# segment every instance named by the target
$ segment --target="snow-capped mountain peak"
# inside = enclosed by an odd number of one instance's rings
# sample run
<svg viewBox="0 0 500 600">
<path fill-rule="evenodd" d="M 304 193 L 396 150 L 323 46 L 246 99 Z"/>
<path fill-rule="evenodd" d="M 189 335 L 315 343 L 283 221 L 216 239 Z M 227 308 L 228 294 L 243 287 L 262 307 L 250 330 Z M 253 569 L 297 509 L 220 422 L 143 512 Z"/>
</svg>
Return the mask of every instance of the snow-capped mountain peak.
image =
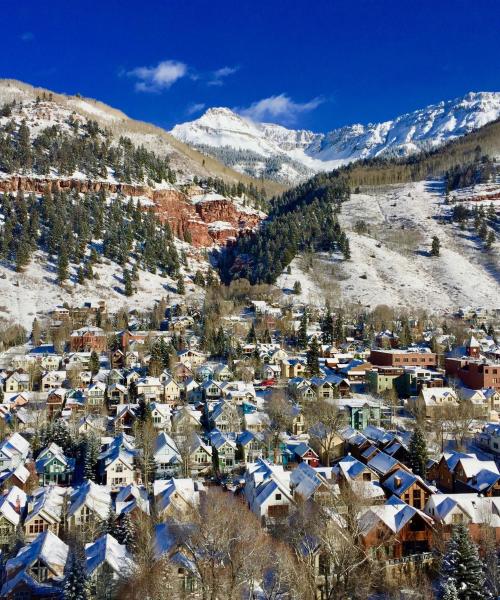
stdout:
<svg viewBox="0 0 500 600">
<path fill-rule="evenodd" d="M 381 123 L 357 124 L 349 125 L 324 133 L 289 129 L 280 125 L 267 123 L 257 123 L 228 108 L 209 108 L 199 119 L 175 126 L 171 133 L 184 142 L 201 147 L 236 169 L 257 176 L 265 176 L 284 181 L 295 182 L 308 176 L 314 172 L 331 169 L 354 160 L 383 155 L 396 156 L 406 156 L 424 149 L 433 148 L 500 118 L 500 92 L 471 92 L 460 98 L 441 102 Z"/>
</svg>

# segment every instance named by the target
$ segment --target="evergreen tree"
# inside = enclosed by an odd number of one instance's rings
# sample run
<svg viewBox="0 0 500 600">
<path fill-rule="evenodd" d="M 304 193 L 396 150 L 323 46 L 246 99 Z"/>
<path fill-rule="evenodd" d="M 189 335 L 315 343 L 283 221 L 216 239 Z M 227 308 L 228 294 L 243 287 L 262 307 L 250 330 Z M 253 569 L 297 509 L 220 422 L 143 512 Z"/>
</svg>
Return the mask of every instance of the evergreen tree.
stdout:
<svg viewBox="0 0 500 600">
<path fill-rule="evenodd" d="M 297 343 L 300 348 L 306 348 L 307 344 L 307 336 L 308 316 L 307 311 L 305 308 L 300 320 L 299 328 L 297 338 Z"/>
<path fill-rule="evenodd" d="M 307 365 L 308 373 L 312 376 L 319 375 L 320 371 L 319 362 L 319 345 L 316 337 L 313 337 L 308 349 L 307 354 Z"/>
<path fill-rule="evenodd" d="M 90 599 L 89 580 L 87 573 L 85 552 L 82 544 L 75 543 L 68 558 L 69 566 L 67 570 L 63 590 L 63 596 L 64 600 L 86 600 Z"/>
<path fill-rule="evenodd" d="M 449 582 L 445 582 L 443 586 L 442 587 L 443 594 L 442 595 L 442 600 L 459 600 L 459 598 L 455 585 L 452 580 Z"/>
<path fill-rule="evenodd" d="M 454 526 L 451 538 L 447 546 L 445 555 L 442 562 L 441 571 L 441 576 L 443 591 L 453 583 L 456 590 L 458 600 L 483 600 L 491 598 L 489 592 L 485 587 L 485 579 L 482 562 L 479 557 L 477 545 L 471 539 L 466 524 Z"/>
<path fill-rule="evenodd" d="M 185 286 L 184 279 L 182 275 L 179 275 L 177 282 L 177 293 L 180 295 L 184 295 L 185 293 Z"/>
<path fill-rule="evenodd" d="M 300 281 L 296 280 L 293 286 L 293 292 L 295 295 L 299 295 L 302 293 L 302 289 Z"/>
<path fill-rule="evenodd" d="M 341 344 L 344 340 L 344 332 L 343 315 L 340 309 L 335 319 L 334 332 L 334 339 L 336 344 Z"/>
<path fill-rule="evenodd" d="M 418 475 L 424 479 L 426 479 L 427 474 L 426 467 L 428 460 L 427 446 L 424 434 L 421 428 L 417 426 L 414 431 L 410 440 L 409 449 L 409 458 L 410 466 L 414 474 Z"/>
<path fill-rule="evenodd" d="M 77 282 L 81 285 L 83 285 L 85 281 L 85 273 L 83 268 L 81 267 L 83 266 L 79 266 L 77 272 Z"/>
<path fill-rule="evenodd" d="M 57 280 L 60 285 L 66 281 L 69 275 L 68 270 L 69 263 L 67 254 L 63 247 L 61 248 L 58 255 L 58 260 L 57 271 L 58 275 Z"/>
<path fill-rule="evenodd" d="M 84 476 L 85 479 L 96 480 L 98 459 L 100 451 L 100 440 L 93 434 L 91 433 L 86 436 L 84 444 L 84 458 L 83 462 Z"/>
<path fill-rule="evenodd" d="M 117 534 L 117 540 L 122 544 L 126 545 L 129 551 L 134 551 L 135 527 L 133 522 L 129 513 L 125 513 L 121 518 L 121 520 Z"/>
<path fill-rule="evenodd" d="M 246 338 L 248 343 L 252 344 L 257 342 L 257 338 L 254 321 L 253 323 L 253 320 L 249 331 Z"/>
<path fill-rule="evenodd" d="M 493 244 L 495 241 L 495 232 L 494 234 L 493 230 L 490 230 L 487 235 L 485 242 L 485 248 L 486 250 L 490 250 L 492 248 Z"/>
<path fill-rule="evenodd" d="M 99 372 L 100 368 L 99 356 L 98 355 L 94 349 L 91 353 L 89 361 L 89 369 L 91 372 L 92 376 L 94 376 Z"/>
<path fill-rule="evenodd" d="M 323 343 L 329 345 L 333 344 L 334 338 L 333 340 L 334 324 L 333 317 L 329 307 L 327 307 L 327 312 L 324 318 L 321 323 L 322 339 Z"/>
<path fill-rule="evenodd" d="M 438 257 L 440 254 L 440 242 L 439 237 L 435 236 L 432 238 L 431 255 L 431 256 Z"/>
<path fill-rule="evenodd" d="M 123 269 L 124 294 L 128 297 L 132 296 L 134 292 L 131 275 L 128 269 Z"/>
</svg>

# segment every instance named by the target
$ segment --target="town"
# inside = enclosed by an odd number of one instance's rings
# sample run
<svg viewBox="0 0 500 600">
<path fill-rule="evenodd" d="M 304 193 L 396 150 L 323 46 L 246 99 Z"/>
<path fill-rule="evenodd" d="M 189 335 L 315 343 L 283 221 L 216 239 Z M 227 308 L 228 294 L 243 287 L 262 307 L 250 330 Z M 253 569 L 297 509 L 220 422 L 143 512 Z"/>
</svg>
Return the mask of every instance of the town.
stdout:
<svg viewBox="0 0 500 600">
<path fill-rule="evenodd" d="M 105 302 L 56 306 L 34 319 L 30 333 L 11 323 L 0 331 L 0 487 L 1 598 L 66 598 L 67 589 L 89 584 L 91 598 L 366 598 L 373 592 L 396 598 L 403 588 L 413 589 L 417 598 L 431 598 L 449 557 L 450 539 L 462 548 L 474 540 L 480 552 L 469 552 L 471 574 L 485 572 L 487 584 L 477 575 L 484 598 L 499 596 L 500 582 L 495 549 L 500 533 L 500 312 L 472 306 L 447 315 L 403 312 L 382 305 L 367 313 L 359 307 L 313 307 L 302 303 L 277 301 L 272 286 L 246 286 L 240 281 L 225 288 L 214 281 L 202 304 L 187 299 L 158 298 L 148 311 L 114 309 Z"/>
</svg>

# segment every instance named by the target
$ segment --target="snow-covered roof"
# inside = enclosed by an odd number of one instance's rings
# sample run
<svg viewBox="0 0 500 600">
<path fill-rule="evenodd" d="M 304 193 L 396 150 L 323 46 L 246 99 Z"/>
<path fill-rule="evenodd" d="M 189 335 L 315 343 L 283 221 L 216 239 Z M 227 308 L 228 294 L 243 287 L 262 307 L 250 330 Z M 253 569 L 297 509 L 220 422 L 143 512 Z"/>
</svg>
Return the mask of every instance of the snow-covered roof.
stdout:
<svg viewBox="0 0 500 600">
<path fill-rule="evenodd" d="M 127 549 L 125 545 L 120 544 L 113 536 L 107 534 L 102 536 L 92 543 L 86 544 L 85 548 L 85 552 L 87 560 L 87 572 L 90 575 L 98 568 L 105 564 L 112 570 L 114 578 L 125 577 L 132 572 L 134 565 L 132 556 Z"/>
</svg>

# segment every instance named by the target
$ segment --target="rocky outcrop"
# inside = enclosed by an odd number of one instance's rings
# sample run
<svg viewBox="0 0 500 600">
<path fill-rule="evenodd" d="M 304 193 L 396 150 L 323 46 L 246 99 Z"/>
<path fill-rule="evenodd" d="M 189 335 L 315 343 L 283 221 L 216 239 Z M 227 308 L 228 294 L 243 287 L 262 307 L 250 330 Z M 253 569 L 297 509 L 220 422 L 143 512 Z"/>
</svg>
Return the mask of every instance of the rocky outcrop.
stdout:
<svg viewBox="0 0 500 600">
<path fill-rule="evenodd" d="M 24 176 L 14 176 L 0 179 L 0 192 L 15 193 L 19 191 L 30 193 L 44 193 L 48 191 L 75 191 L 79 193 L 98 192 L 103 190 L 107 193 L 120 193 L 126 196 L 146 198 L 151 201 L 156 214 L 162 223 L 168 222 L 175 236 L 184 240 L 189 240 L 195 247 L 206 247 L 225 244 L 228 239 L 236 237 L 239 232 L 254 228 L 261 220 L 258 214 L 241 210 L 229 199 L 223 199 L 193 204 L 187 195 L 176 189 L 154 189 L 147 186 L 71 178 L 63 179 L 43 178 Z M 209 226 L 217 222 L 227 222 L 231 227 L 218 228 Z"/>
</svg>

